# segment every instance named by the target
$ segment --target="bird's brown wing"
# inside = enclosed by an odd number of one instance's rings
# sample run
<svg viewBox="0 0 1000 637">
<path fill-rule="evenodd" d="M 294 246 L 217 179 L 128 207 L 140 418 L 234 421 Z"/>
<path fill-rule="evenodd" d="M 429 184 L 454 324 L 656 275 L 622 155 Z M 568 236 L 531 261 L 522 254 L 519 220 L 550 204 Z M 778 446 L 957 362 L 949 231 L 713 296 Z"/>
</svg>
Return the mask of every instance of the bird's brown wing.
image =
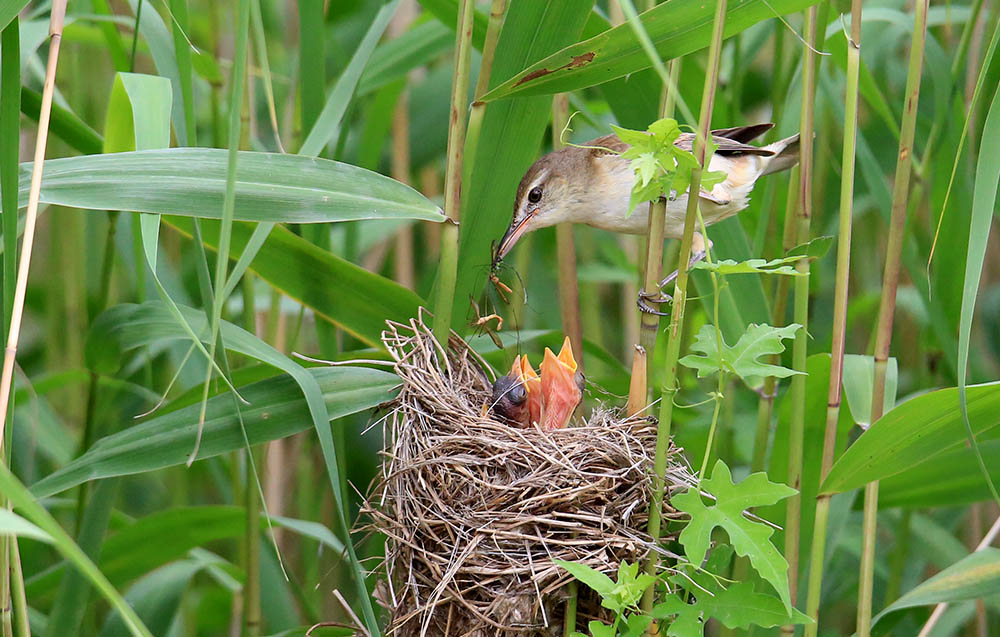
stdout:
<svg viewBox="0 0 1000 637">
<path fill-rule="evenodd" d="M 583 146 L 589 148 L 592 156 L 599 157 L 614 154 L 620 154 L 630 146 L 623 142 L 614 134 L 610 134 L 595 139 L 585 143 Z"/>
<path fill-rule="evenodd" d="M 747 143 L 759 137 L 774 127 L 774 123 L 763 123 L 759 124 L 721 129 L 711 131 L 713 136 L 729 139 L 741 143 Z"/>
</svg>

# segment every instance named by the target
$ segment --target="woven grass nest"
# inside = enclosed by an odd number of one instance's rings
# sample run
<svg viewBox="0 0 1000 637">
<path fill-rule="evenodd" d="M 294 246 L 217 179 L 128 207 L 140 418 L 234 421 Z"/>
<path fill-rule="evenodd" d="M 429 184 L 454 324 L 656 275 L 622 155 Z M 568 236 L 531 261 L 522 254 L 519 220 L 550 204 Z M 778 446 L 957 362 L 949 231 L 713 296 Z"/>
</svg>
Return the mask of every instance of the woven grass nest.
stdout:
<svg viewBox="0 0 1000 637">
<path fill-rule="evenodd" d="M 645 531 L 656 437 L 656 420 L 645 417 L 625 418 L 616 411 L 598 407 L 586 422 L 553 431 L 514 428 L 483 413 L 490 399 L 494 374 L 487 363 L 454 334 L 446 354 L 420 318 L 405 325 L 390 322 L 383 336 L 403 385 L 384 422 L 386 447 L 381 474 L 371 487 L 364 510 L 372 529 L 387 536 L 383 575 L 375 594 L 390 613 L 390 635 L 464 635 L 480 637 L 506 635 L 561 635 L 567 584 L 572 578 L 552 560 L 579 561 L 613 576 L 622 561 L 638 562 L 656 548 Z M 686 489 L 692 481 L 675 448 L 671 448 L 667 474 L 667 490 Z M 581 585 L 578 610 L 578 626 L 603 615 L 599 600 Z M 663 514 L 669 519 L 678 515 L 667 506 Z"/>
</svg>

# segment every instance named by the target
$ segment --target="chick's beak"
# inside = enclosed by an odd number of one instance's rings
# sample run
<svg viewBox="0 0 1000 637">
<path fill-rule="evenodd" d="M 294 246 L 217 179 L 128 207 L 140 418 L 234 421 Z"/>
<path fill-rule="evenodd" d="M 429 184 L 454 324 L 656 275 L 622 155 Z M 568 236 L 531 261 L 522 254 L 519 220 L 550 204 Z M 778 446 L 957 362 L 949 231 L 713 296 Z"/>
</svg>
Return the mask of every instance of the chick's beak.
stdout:
<svg viewBox="0 0 1000 637">
<path fill-rule="evenodd" d="M 536 212 L 532 211 L 527 214 L 524 218 L 517 222 L 513 221 L 504 234 L 500 241 L 495 258 L 497 262 L 504 258 L 510 251 L 521 237 L 526 231 L 528 222 L 535 216 Z"/>
<path fill-rule="evenodd" d="M 525 388 L 527 395 L 527 403 L 529 418 L 529 424 L 533 422 L 541 422 L 542 416 L 543 394 L 541 381 L 538 375 L 534 370 L 529 361 L 527 355 L 516 358 L 511 373 L 517 376 Z"/>
<path fill-rule="evenodd" d="M 569 422 L 574 411 L 582 399 L 582 374 L 578 373 L 576 364 L 568 336 L 565 340 L 558 356 L 546 347 L 541 369 L 541 388 L 544 406 L 541 423 L 542 429 L 549 430 L 565 427 Z"/>
</svg>

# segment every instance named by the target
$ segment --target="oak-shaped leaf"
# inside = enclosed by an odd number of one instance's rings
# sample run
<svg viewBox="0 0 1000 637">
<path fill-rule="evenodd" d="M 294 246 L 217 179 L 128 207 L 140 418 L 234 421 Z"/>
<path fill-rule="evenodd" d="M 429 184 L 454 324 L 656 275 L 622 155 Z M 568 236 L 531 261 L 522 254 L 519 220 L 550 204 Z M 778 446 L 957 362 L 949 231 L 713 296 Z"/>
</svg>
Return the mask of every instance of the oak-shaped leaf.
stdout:
<svg viewBox="0 0 1000 637">
<path fill-rule="evenodd" d="M 726 531 L 737 554 L 748 557 L 752 566 L 778 593 L 788 613 L 792 611 L 787 577 L 788 563 L 770 540 L 774 529 L 766 524 L 748 519 L 743 513 L 749 508 L 771 505 L 795 494 L 796 490 L 782 484 L 770 482 L 764 473 L 752 474 L 738 484 L 734 484 L 728 466 L 720 459 L 714 466 L 711 478 L 702 481 L 701 489 L 715 497 L 714 504 L 706 505 L 698 491 L 693 489 L 672 497 L 671 503 L 675 508 L 688 514 L 691 518 L 679 536 L 679 540 L 689 561 L 696 566 L 702 563 L 709 549 L 713 530 L 718 526 Z"/>
<path fill-rule="evenodd" d="M 807 276 L 807 273 L 797 271 L 793 266 L 795 262 L 802 260 L 806 255 L 798 255 L 768 261 L 764 259 L 751 259 L 739 262 L 732 260 L 726 260 L 709 262 L 703 261 L 696 264 L 693 268 L 717 272 L 724 275 L 741 274 L 779 274 L 793 276 Z"/>
<path fill-rule="evenodd" d="M 693 601 L 686 603 L 675 595 L 669 597 L 651 611 L 652 618 L 659 619 L 674 617 L 666 633 L 669 637 L 703 637 L 705 621 L 709 618 L 715 619 L 730 629 L 749 629 L 752 624 L 765 628 L 786 625 L 814 623 L 811 618 L 794 608 L 789 612 L 784 608 L 782 601 L 771 595 L 755 591 L 752 582 L 737 582 L 727 588 L 720 587 L 713 578 L 696 576 L 699 586 L 693 586 L 683 577 L 670 578 L 693 594 Z"/>
<path fill-rule="evenodd" d="M 707 377 L 721 370 L 738 376 L 750 387 L 760 386 L 763 377 L 772 376 L 781 378 L 804 373 L 781 366 L 761 361 L 761 357 L 781 353 L 786 349 L 781 340 L 793 337 L 801 325 L 793 324 L 783 327 L 775 327 L 764 324 L 750 324 L 734 346 L 728 345 L 712 324 L 705 324 L 698 332 L 690 349 L 701 354 L 689 354 L 680 359 L 681 364 L 696 370 L 699 378 Z"/>
</svg>

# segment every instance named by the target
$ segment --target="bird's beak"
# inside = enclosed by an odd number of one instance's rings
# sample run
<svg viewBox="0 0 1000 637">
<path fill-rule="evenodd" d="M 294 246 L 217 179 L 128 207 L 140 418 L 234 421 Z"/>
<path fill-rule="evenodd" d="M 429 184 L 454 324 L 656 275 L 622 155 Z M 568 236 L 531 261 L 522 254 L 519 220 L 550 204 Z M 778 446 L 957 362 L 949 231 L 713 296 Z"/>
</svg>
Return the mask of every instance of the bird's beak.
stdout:
<svg viewBox="0 0 1000 637">
<path fill-rule="evenodd" d="M 536 213 L 532 212 L 526 215 L 520 222 L 512 222 L 501 239 L 494 260 L 498 262 L 504 258 L 514 246 L 526 230 L 527 223 L 533 218 Z"/>
<path fill-rule="evenodd" d="M 558 356 L 546 347 L 541 368 L 541 387 L 544 398 L 544 411 L 541 424 L 543 429 L 555 429 L 565 427 L 571 419 L 573 412 L 582 399 L 582 392 L 576 378 L 577 364 L 573 356 L 570 342 L 568 336 L 565 340 Z"/>
</svg>

